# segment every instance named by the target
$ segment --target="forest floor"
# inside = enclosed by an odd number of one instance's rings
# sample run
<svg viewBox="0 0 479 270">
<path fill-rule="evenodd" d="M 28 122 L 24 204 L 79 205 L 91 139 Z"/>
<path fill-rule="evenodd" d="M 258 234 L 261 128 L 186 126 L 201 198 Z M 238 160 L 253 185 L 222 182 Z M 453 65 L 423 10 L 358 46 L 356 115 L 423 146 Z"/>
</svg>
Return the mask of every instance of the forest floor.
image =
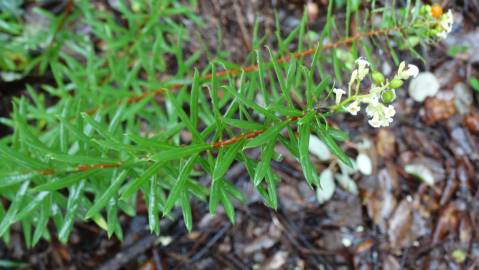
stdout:
<svg viewBox="0 0 479 270">
<path fill-rule="evenodd" d="M 91 223 L 76 223 L 68 244 L 42 242 L 32 250 L 24 249 L 21 233 L 13 230 L 11 247 L 0 246 L 0 254 L 7 255 L 8 259 L 27 263 L 26 269 L 286 269 L 479 269 L 479 94 L 469 84 L 470 79 L 479 75 L 479 6 L 472 1 L 464 1 L 465 5 L 459 5 L 454 1 L 448 1 L 447 7 L 455 10 L 455 25 L 453 33 L 443 42 L 423 51 L 426 64 L 417 62 L 421 70 L 431 72 L 439 79 L 440 92 L 421 103 L 413 101 L 404 90 L 398 97 L 398 120 L 389 128 L 373 129 L 365 125 L 366 119 L 337 118 L 337 123 L 342 129 L 350 132 L 350 140 L 344 146 L 350 153 L 364 152 L 372 159 L 373 173 L 368 176 L 357 174 L 352 175 L 360 191 L 355 195 L 337 187 L 333 197 L 326 203 L 319 205 L 314 192 L 307 186 L 297 162 L 286 154 L 282 162 L 273 163 L 274 168 L 282 178 L 279 187 L 279 207 L 276 212 L 265 206 L 249 185 L 249 177 L 243 166 L 233 166 L 227 176 L 247 194 L 248 204 L 238 206 L 236 223 L 231 225 L 225 215 L 209 215 L 206 203 L 193 204 L 194 229 L 192 233 L 187 233 L 180 218 L 163 222 L 160 238 L 148 233 L 146 208 L 139 202 L 139 215 L 133 218 L 121 216 L 126 240 L 108 239 L 106 233 Z M 278 10 L 282 25 L 294 27 L 301 18 L 305 1 L 200 0 L 199 12 L 207 24 L 207 28 L 197 30 L 213 49 L 219 44 L 231 52 L 230 58 L 239 63 L 244 60 L 249 50 L 255 14 L 259 12 L 259 19 L 274 32 L 274 9 Z M 433 182 L 424 182 L 406 172 L 405 167 L 411 164 L 417 165 L 432 176 Z M 325 1 L 318 1 L 318 16 L 310 20 L 309 27 L 314 30 L 324 23 Z M 7 114 L 9 99 L 19 93 L 0 91 L 2 114 Z M 217 40 L 216 31 L 207 30 L 219 28 L 223 35 L 221 40 Z M 460 46 L 468 47 L 459 53 L 450 53 Z M 288 152 L 278 147 L 278 152 Z"/>
</svg>

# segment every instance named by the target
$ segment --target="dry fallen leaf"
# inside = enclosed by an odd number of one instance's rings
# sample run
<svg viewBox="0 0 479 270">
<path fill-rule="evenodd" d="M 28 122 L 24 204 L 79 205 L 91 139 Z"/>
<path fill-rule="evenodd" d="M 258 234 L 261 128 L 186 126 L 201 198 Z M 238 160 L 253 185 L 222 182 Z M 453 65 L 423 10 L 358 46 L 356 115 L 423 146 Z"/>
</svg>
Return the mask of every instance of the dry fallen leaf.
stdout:
<svg viewBox="0 0 479 270">
<path fill-rule="evenodd" d="M 450 203 L 443 209 L 439 219 L 436 225 L 433 236 L 432 243 L 435 244 L 439 242 L 444 239 L 447 234 L 454 231 L 457 227 L 459 221 L 458 216 L 458 210 L 456 204 L 454 202 Z"/>
<path fill-rule="evenodd" d="M 394 156 L 395 152 L 395 135 L 388 129 L 380 129 L 377 136 L 377 143 L 376 145 L 378 154 L 384 158 L 388 158 Z"/>
<path fill-rule="evenodd" d="M 382 264 L 383 266 L 383 270 L 397 270 L 401 269 L 401 266 L 397 259 L 391 255 L 388 255 L 384 260 Z"/>
<path fill-rule="evenodd" d="M 472 112 L 463 117 L 463 121 L 465 126 L 471 133 L 475 134 L 479 134 L 479 116 L 477 113 L 473 112 Z"/>
<path fill-rule="evenodd" d="M 391 247 L 392 249 L 397 249 L 408 246 L 410 244 L 411 240 L 409 236 L 411 234 L 412 224 L 412 216 L 413 204 L 405 199 L 403 199 L 400 203 L 389 221 L 388 235 Z"/>
<path fill-rule="evenodd" d="M 428 98 L 425 103 L 425 116 L 424 116 L 426 124 L 431 125 L 439 121 L 447 120 L 453 115 L 455 114 L 456 110 L 453 100 L 434 98 Z"/>
<path fill-rule="evenodd" d="M 431 170 L 427 167 L 422 164 L 409 164 L 404 167 L 404 168 L 406 172 L 417 177 L 421 180 L 428 185 L 433 185 L 435 181 Z"/>
<path fill-rule="evenodd" d="M 355 253 L 361 253 L 369 251 L 373 246 L 374 245 L 374 241 L 372 239 L 368 239 L 364 241 L 363 241 L 357 245 L 355 249 Z"/>
<path fill-rule="evenodd" d="M 386 232 L 387 226 L 387 221 L 396 207 L 397 203 L 394 193 L 397 187 L 397 175 L 394 170 L 393 167 L 389 166 L 388 169 L 383 169 L 379 171 L 378 176 L 378 186 L 367 200 L 367 207 L 368 213 L 371 218 L 375 224 L 379 226 L 379 227 L 382 232 Z"/>
</svg>

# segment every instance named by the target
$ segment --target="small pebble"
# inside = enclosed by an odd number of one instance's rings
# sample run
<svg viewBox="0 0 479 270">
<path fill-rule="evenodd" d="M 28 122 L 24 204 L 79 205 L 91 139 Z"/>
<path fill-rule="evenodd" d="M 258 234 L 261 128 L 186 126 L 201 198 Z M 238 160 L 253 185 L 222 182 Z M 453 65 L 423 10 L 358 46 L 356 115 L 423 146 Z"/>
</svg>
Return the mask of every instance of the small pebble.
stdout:
<svg viewBox="0 0 479 270">
<path fill-rule="evenodd" d="M 438 91 L 440 86 L 438 80 L 435 75 L 429 72 L 423 72 L 418 74 L 418 76 L 412 80 L 409 86 L 409 94 L 413 100 L 419 102 L 423 102 L 427 97 L 436 95 Z"/>
</svg>

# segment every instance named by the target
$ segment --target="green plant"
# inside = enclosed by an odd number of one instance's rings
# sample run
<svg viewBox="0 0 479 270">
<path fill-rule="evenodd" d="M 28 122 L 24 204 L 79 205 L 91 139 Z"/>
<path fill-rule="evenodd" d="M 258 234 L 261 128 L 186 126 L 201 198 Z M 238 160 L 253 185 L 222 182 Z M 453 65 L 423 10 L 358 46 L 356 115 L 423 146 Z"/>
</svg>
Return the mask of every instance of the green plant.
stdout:
<svg viewBox="0 0 479 270">
<path fill-rule="evenodd" d="M 207 202 L 211 213 L 215 213 L 221 204 L 232 223 L 235 219 L 233 200 L 244 201 L 244 196 L 225 175 L 234 162 L 241 162 L 248 172 L 257 191 L 269 207 L 277 208 L 276 187 L 281 180 L 271 167 L 271 161 L 282 159 L 274 148 L 279 142 L 297 158 L 311 187 L 320 188 L 320 179 L 309 157 L 309 137 L 315 133 L 343 164 L 352 165 L 339 143 L 349 138 L 346 133 L 331 126 L 329 120 L 334 114 L 348 112 L 356 116 L 362 103 L 368 103 L 367 111 L 372 127 L 388 126 L 394 115 L 394 107 L 382 104 L 392 102 L 391 92 L 417 71 L 412 65 L 407 68 L 399 61 L 398 50 L 393 44 L 404 44 L 402 48 L 419 57 L 413 46 L 433 40 L 435 34 L 427 31 L 419 2 L 413 7 L 410 0 L 405 8 L 377 7 L 374 0 L 370 10 L 350 6 L 353 1 L 346 1 L 347 22 L 354 20 L 362 22 L 354 35 L 340 33 L 333 11 L 333 0 L 329 4 L 326 21 L 318 40 L 308 40 L 305 14 L 296 29 L 284 38 L 280 34 L 279 24 L 275 41 L 277 53 L 268 47 L 264 51 L 258 23 L 253 38 L 253 52 L 250 58 L 256 64 L 242 68 L 219 57 L 212 60 L 201 71 L 193 68 L 202 52 L 198 51 L 185 55 L 183 48 L 190 36 L 186 28 L 177 22 L 176 16 L 185 16 L 201 26 L 201 20 L 194 14 L 195 0 L 186 6 L 170 1 L 135 2 L 134 6 L 128 7 L 119 2 L 118 9 L 127 26 L 117 24 L 110 13 L 94 9 L 87 1 L 81 1 L 71 12 L 69 21 L 80 21 L 91 27 L 91 35 L 78 37 L 72 27 L 54 28 L 57 37 L 50 47 L 55 50 L 34 60 L 31 66 L 53 74 L 56 84 L 43 86 L 41 90 L 28 87 L 29 99 L 22 97 L 15 100 L 11 118 L 0 121 L 14 129 L 13 135 L 0 139 L 0 196 L 8 203 L 0 204 L 0 235 L 8 243 L 10 225 L 21 222 L 26 243 L 32 247 L 42 238 L 52 238 L 46 224 L 53 219 L 60 241 L 66 242 L 75 221 L 92 219 L 101 227 L 121 239 L 122 232 L 118 217 L 119 211 L 135 216 L 137 197 L 141 196 L 148 208 L 150 230 L 159 233 L 159 215 L 168 216 L 176 205 L 181 208 L 186 229 L 191 230 L 193 225 L 190 201 L 194 199 Z M 400 66 L 398 74 L 388 79 L 375 74 L 374 81 L 378 84 L 365 93 L 363 80 L 368 77 L 378 57 L 374 50 L 386 50 L 394 62 Z M 376 28 L 371 27 L 372 17 L 382 17 L 382 24 Z M 168 79 L 158 81 L 158 74 L 175 74 Z M 172 71 L 165 59 L 174 59 L 176 70 Z M 422 41 L 415 44 L 403 42 L 414 36 Z M 252 149 L 260 149 L 260 159 L 251 155 Z M 347 91 L 331 87 L 334 81 L 338 86 L 347 85 Z M 204 181 L 197 180 L 204 173 L 210 177 Z M 348 84 L 344 84 L 346 74 L 352 74 Z M 336 103 L 330 100 L 331 95 L 336 95 Z M 338 41 L 326 44 L 325 39 Z M 312 49 L 302 48 L 315 43 Z M 192 79 L 183 79 L 192 72 Z M 99 39 L 101 47 L 94 46 Z"/>
<path fill-rule="evenodd" d="M 476 78 L 472 78 L 470 81 L 470 85 L 472 86 L 473 90 L 476 90 L 474 91 L 479 92 L 479 80 Z"/>
</svg>

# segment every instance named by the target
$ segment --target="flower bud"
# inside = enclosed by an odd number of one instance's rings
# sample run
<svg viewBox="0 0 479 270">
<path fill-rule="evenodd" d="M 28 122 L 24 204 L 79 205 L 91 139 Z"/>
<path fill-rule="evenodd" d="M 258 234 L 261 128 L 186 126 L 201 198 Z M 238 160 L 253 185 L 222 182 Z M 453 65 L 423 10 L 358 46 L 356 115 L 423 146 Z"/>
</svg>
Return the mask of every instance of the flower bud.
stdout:
<svg viewBox="0 0 479 270">
<path fill-rule="evenodd" d="M 372 77 L 372 81 L 377 85 L 381 85 L 384 82 L 385 78 L 383 74 L 377 71 L 374 71 L 371 76 Z"/>
<path fill-rule="evenodd" d="M 421 7 L 419 11 L 421 15 L 425 15 L 430 13 L 431 7 L 430 5 L 425 5 Z"/>
<path fill-rule="evenodd" d="M 389 85 L 392 89 L 396 89 L 402 86 L 403 85 L 403 81 L 399 79 L 396 79 L 396 78 L 392 80 Z"/>
<path fill-rule="evenodd" d="M 439 34 L 437 33 L 440 33 L 442 29 L 441 30 L 440 26 L 436 26 L 438 27 L 429 30 L 429 35 L 431 36 L 435 36 Z"/>
<path fill-rule="evenodd" d="M 435 3 L 431 8 L 431 15 L 436 18 L 440 18 L 441 17 L 443 13 L 443 9 L 442 8 L 439 4 Z"/>
<path fill-rule="evenodd" d="M 393 102 L 396 98 L 396 96 L 395 91 L 391 89 L 392 90 L 388 90 L 384 91 L 381 95 L 381 98 L 384 103 L 389 104 Z"/>
</svg>

